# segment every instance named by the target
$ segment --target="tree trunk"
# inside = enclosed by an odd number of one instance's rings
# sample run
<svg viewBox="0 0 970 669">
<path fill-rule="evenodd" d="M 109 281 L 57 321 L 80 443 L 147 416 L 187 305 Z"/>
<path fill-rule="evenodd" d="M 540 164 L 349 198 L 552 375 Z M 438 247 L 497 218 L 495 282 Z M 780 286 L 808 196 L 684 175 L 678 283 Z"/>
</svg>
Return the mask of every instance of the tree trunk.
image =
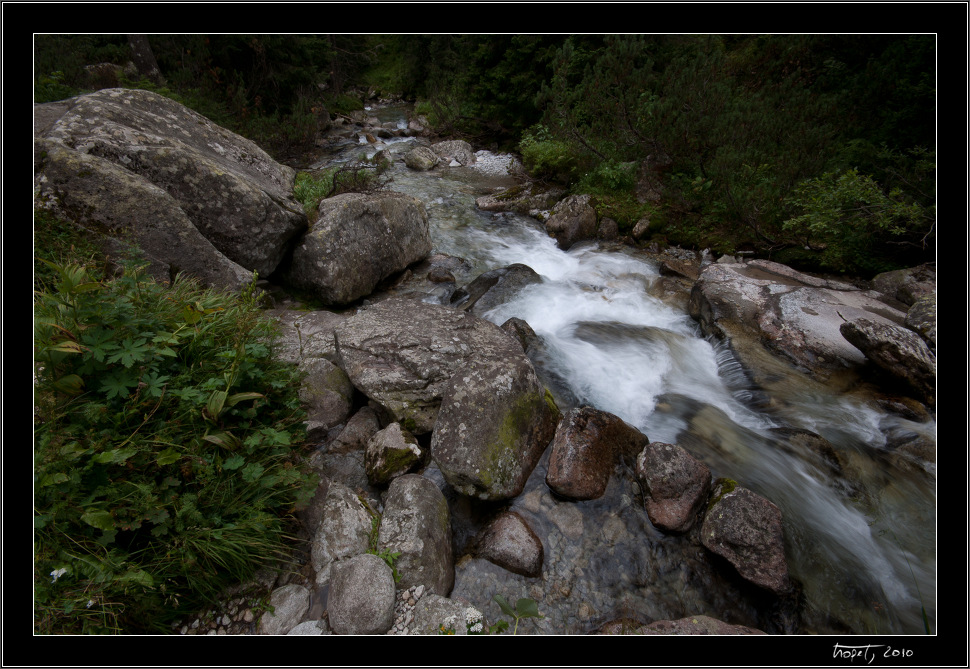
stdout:
<svg viewBox="0 0 970 669">
<path fill-rule="evenodd" d="M 128 39 L 129 45 L 132 49 L 133 61 L 139 73 L 157 85 L 165 85 L 165 80 L 160 71 L 153 53 L 148 41 L 148 36 L 143 34 L 128 34 Z"/>
</svg>

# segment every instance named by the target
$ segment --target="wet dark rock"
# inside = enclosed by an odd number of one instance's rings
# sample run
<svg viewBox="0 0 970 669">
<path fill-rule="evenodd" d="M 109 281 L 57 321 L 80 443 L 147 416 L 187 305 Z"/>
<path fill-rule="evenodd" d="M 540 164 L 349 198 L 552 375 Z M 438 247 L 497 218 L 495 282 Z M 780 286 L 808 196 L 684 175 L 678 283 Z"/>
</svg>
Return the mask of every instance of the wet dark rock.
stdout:
<svg viewBox="0 0 970 669">
<path fill-rule="evenodd" d="M 505 512 L 500 515 L 485 528 L 478 540 L 478 556 L 517 574 L 529 577 L 538 577 L 542 571 L 544 551 L 540 539 L 521 516 L 514 512 Z"/>
<path fill-rule="evenodd" d="M 542 277 L 528 266 L 521 264 L 514 264 L 507 267 L 491 270 L 480 275 L 466 287 L 456 292 L 452 299 L 452 305 L 480 316 L 510 300 L 527 285 L 542 283 Z"/>
<path fill-rule="evenodd" d="M 638 452 L 647 444 L 647 437 L 615 415 L 588 407 L 583 407 L 566 412 L 559 424 L 552 444 L 546 484 L 558 494 L 569 499 L 582 500 L 597 499 L 603 495 L 617 459 L 625 453 L 630 454 Z"/>
</svg>

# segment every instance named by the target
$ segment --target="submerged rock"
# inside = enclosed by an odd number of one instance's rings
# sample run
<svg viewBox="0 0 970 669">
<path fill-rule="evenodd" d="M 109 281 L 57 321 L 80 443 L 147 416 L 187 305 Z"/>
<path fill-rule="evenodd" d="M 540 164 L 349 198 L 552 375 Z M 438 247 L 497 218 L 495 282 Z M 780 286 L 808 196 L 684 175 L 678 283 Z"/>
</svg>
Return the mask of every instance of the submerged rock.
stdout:
<svg viewBox="0 0 970 669">
<path fill-rule="evenodd" d="M 544 552 L 542 542 L 521 516 L 514 512 L 506 512 L 501 514 L 486 527 L 478 539 L 478 556 L 517 574 L 529 577 L 538 577 L 542 571 Z"/>
</svg>

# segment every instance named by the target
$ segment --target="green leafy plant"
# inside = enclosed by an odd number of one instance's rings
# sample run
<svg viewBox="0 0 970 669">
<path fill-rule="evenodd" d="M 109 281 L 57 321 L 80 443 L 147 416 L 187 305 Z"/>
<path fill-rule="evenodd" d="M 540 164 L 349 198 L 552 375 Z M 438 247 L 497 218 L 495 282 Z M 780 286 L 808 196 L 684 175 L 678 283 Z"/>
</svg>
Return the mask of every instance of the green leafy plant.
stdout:
<svg viewBox="0 0 970 669">
<path fill-rule="evenodd" d="M 38 633 L 151 631 L 213 599 L 224 586 L 246 580 L 262 565 L 282 557 L 289 542 L 287 515 L 311 496 L 317 481 L 297 457 L 305 435 L 297 369 L 274 359 L 275 325 L 260 314 L 251 289 L 241 297 L 206 289 L 180 277 L 171 286 L 155 283 L 138 264 L 126 263 L 122 277 L 99 278 L 92 264 L 38 260 L 51 276 L 35 295 L 34 346 L 35 374 L 34 520 L 35 534 L 35 623 Z"/>
<path fill-rule="evenodd" d="M 853 168 L 839 173 L 829 172 L 820 177 L 801 182 L 794 190 L 789 199 L 790 206 L 803 213 L 785 220 L 784 229 L 796 234 L 806 247 L 821 249 L 823 266 L 841 271 L 863 269 L 880 270 L 884 267 L 873 266 L 876 247 L 879 242 L 905 238 L 908 233 L 930 227 L 932 216 L 921 206 L 907 197 L 900 188 L 893 188 L 887 194 L 870 176 L 861 174 Z"/>
<path fill-rule="evenodd" d="M 545 618 L 538 611 L 537 602 L 530 598 L 522 598 L 518 599 L 514 608 L 509 603 L 501 594 L 495 594 L 493 599 L 499 606 L 503 613 L 514 620 L 513 635 L 516 634 L 519 621 L 526 618 Z M 502 629 L 507 629 L 507 624 Z"/>
</svg>

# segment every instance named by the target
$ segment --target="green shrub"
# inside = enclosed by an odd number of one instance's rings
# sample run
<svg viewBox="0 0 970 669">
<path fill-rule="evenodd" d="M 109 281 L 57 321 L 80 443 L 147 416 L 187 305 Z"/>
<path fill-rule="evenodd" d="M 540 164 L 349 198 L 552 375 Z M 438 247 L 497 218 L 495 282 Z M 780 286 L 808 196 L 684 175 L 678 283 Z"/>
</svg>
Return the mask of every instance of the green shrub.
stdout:
<svg viewBox="0 0 970 669">
<path fill-rule="evenodd" d="M 370 159 L 362 157 L 356 161 L 314 172 L 298 172 L 294 185 L 294 197 L 302 204 L 309 219 L 313 222 L 321 199 L 349 192 L 373 192 L 383 189 L 391 179 L 383 177 L 391 164 L 385 157 L 377 155 Z"/>
<path fill-rule="evenodd" d="M 282 556 L 287 540 L 287 514 L 310 498 L 316 480 L 299 462 L 297 450 L 305 437 L 297 369 L 274 359 L 275 326 L 261 315 L 250 290 L 241 297 L 204 289 L 182 278 L 169 287 L 156 283 L 130 262 L 121 278 L 97 279 L 90 268 L 76 263 L 56 264 L 41 260 L 54 274 L 48 288 L 35 294 L 34 536 L 35 631 L 42 633 L 80 633 L 160 631 L 171 621 L 208 605 L 226 586 L 249 579 L 259 567 Z"/>
<path fill-rule="evenodd" d="M 554 139 L 544 126 L 538 125 L 531 128 L 524 133 L 519 145 L 519 150 L 522 156 L 523 164 L 532 175 L 539 178 L 547 178 L 557 182 L 568 183 L 575 181 L 580 169 L 580 157 L 570 143 L 558 139 Z"/>
<path fill-rule="evenodd" d="M 838 173 L 827 173 L 817 178 L 804 181 L 797 185 L 788 200 L 791 206 L 802 213 L 785 221 L 782 227 L 795 235 L 806 248 L 821 251 L 820 260 L 823 267 L 838 271 L 867 271 L 874 273 L 893 268 L 884 255 L 890 242 L 920 235 L 931 228 L 932 214 L 895 187 L 887 193 L 869 176 L 860 174 L 855 168 Z"/>
</svg>

